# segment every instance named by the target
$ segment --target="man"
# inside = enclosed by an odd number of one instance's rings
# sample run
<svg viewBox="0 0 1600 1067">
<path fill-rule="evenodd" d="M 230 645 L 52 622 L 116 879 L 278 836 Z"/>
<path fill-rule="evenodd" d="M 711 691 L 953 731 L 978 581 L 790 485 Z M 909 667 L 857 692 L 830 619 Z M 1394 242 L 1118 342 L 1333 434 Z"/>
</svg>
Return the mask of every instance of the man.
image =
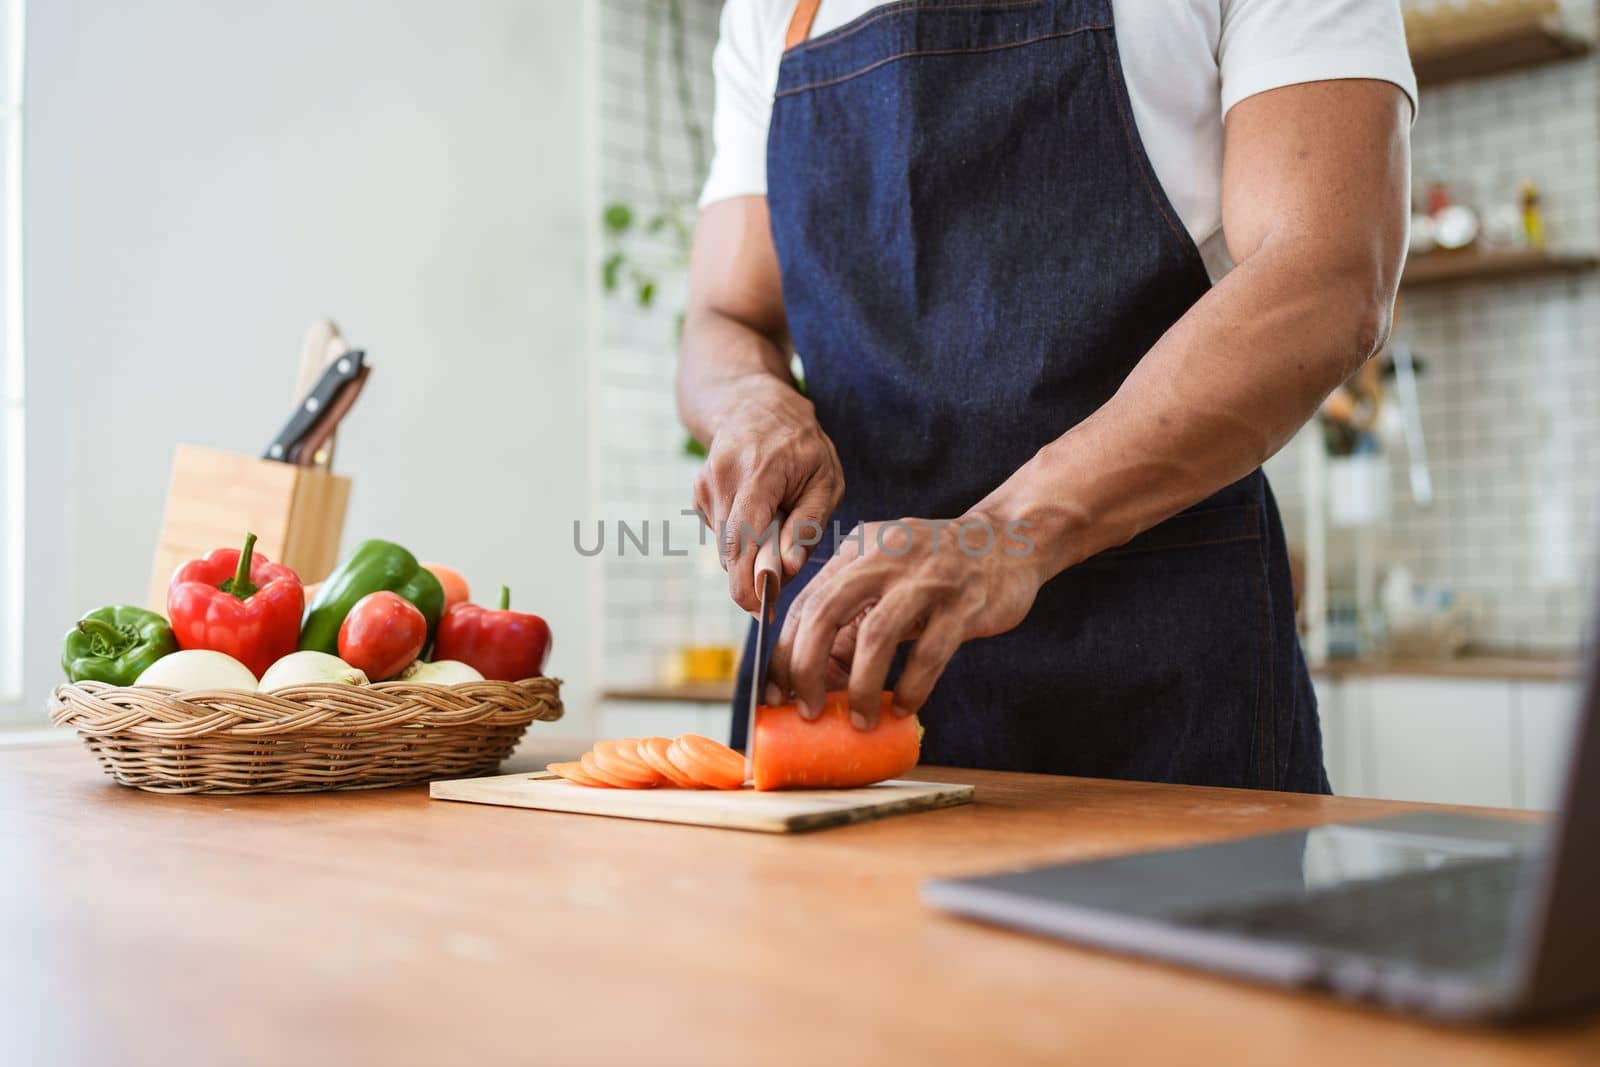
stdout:
<svg viewBox="0 0 1600 1067">
<path fill-rule="evenodd" d="M 781 559 L 782 589 L 766 699 L 792 696 L 815 716 L 828 689 L 847 688 L 855 725 L 869 728 L 888 684 L 895 714 L 922 713 L 926 761 L 964 766 L 1326 792 L 1318 719 L 1295 628 L 1287 558 L 1276 506 L 1259 467 L 1386 338 L 1406 242 L 1413 83 L 1396 0 L 912 0 L 727 0 L 716 58 L 716 155 L 696 229 L 678 394 L 682 420 L 709 449 L 694 501 L 720 536 L 733 599 L 755 612 L 757 565 Z M 804 366 L 803 390 L 790 374 L 790 342 Z M 749 538 L 778 518 L 777 543 Z M 747 709 L 736 707 L 735 744 L 742 740 Z"/>
</svg>

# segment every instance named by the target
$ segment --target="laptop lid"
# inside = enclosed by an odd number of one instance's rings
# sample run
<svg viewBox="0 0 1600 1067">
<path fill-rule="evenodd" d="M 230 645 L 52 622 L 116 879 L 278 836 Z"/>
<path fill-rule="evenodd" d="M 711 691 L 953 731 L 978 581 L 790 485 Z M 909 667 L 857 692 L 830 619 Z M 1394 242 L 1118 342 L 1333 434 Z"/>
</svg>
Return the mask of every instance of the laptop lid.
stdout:
<svg viewBox="0 0 1600 1067">
<path fill-rule="evenodd" d="M 1600 1002 L 1600 608 L 1590 618 L 1581 703 L 1574 727 L 1571 758 L 1561 808 L 1553 823 L 1547 859 L 1538 873 L 1538 891 L 1524 896 L 1532 910 L 1528 928 L 1532 935 L 1526 974 L 1527 999 L 1535 1009 L 1553 1011 L 1572 1004 Z"/>
</svg>

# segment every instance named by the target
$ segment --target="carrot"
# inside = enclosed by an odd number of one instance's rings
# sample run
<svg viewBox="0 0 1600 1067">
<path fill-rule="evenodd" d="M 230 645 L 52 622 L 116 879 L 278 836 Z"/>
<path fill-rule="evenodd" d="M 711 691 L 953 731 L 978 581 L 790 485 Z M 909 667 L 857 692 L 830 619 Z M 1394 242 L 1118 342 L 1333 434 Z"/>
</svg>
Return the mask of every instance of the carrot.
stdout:
<svg viewBox="0 0 1600 1067">
<path fill-rule="evenodd" d="M 915 716 L 897 717 L 891 709 L 892 693 L 883 693 L 878 724 L 869 731 L 858 730 L 850 724 L 848 693 L 828 692 L 822 716 L 813 722 L 801 718 L 794 704 L 761 707 L 756 720 L 754 785 L 757 790 L 796 788 L 850 788 L 868 785 L 903 774 L 918 763 L 922 729 Z"/>
<path fill-rule="evenodd" d="M 639 759 L 635 753 L 626 749 L 623 742 L 612 740 L 603 740 L 595 743 L 592 752 L 594 762 L 603 770 L 612 776 L 630 782 L 633 788 L 649 788 L 661 783 L 664 779 Z"/>
<path fill-rule="evenodd" d="M 547 770 L 575 784 L 590 787 L 606 787 L 605 783 L 592 777 L 584 772 L 580 763 L 576 761 L 551 763 L 547 765 Z"/>
<path fill-rule="evenodd" d="M 615 776 L 599 766 L 595 760 L 595 755 L 592 751 L 584 753 L 580 760 L 580 768 L 583 773 L 607 786 L 614 788 L 631 789 L 643 788 L 632 780 Z"/>
<path fill-rule="evenodd" d="M 686 734 L 679 737 L 667 750 L 668 759 L 684 774 L 711 788 L 729 790 L 742 788 L 745 778 L 745 760 L 738 752 L 701 735 Z"/>
<path fill-rule="evenodd" d="M 659 774 L 665 777 L 677 787 L 687 789 L 699 789 L 703 787 L 700 783 L 677 768 L 667 757 L 667 751 L 673 743 L 671 739 L 663 737 L 651 737 L 638 740 L 636 747 L 640 758 Z"/>
</svg>

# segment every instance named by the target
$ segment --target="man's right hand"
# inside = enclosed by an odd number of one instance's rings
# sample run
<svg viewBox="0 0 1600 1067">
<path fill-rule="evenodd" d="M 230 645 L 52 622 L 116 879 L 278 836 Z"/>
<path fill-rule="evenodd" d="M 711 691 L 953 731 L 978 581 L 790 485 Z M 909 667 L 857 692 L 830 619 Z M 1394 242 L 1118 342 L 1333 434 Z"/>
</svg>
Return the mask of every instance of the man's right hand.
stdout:
<svg viewBox="0 0 1600 1067">
<path fill-rule="evenodd" d="M 696 222 L 677 389 L 678 407 L 686 427 L 708 448 L 708 458 L 694 484 L 694 504 L 717 537 L 732 597 L 747 612 L 759 611 L 756 568 L 777 572 L 782 583 L 797 574 L 845 488 L 838 454 L 818 424 L 812 403 L 799 391 L 789 371 L 790 353 L 780 274 L 765 197 L 747 195 L 707 204 Z M 778 538 L 765 537 L 776 519 L 780 525 Z"/>
<path fill-rule="evenodd" d="M 796 388 L 766 374 L 755 374 L 726 385 L 729 404 L 709 444 L 709 455 L 694 483 L 694 505 L 711 526 L 728 579 L 731 598 L 749 613 L 758 612 L 760 599 L 755 577 L 758 567 L 778 573 L 781 585 L 799 571 L 813 546 L 821 540 L 826 524 L 844 489 L 843 471 L 835 448 L 816 420 L 813 405 Z"/>
</svg>

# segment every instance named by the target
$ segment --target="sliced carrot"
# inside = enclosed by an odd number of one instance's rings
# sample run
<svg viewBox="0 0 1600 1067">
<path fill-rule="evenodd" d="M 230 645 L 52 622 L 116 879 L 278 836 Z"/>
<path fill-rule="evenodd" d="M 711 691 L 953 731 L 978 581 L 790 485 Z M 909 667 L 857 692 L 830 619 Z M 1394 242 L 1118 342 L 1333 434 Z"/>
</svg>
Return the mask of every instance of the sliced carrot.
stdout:
<svg viewBox="0 0 1600 1067">
<path fill-rule="evenodd" d="M 576 761 L 551 763 L 547 765 L 547 770 L 575 784 L 590 787 L 607 787 L 605 783 L 592 777 L 584 772 L 580 763 Z"/>
<path fill-rule="evenodd" d="M 922 727 L 915 716 L 897 717 L 892 710 L 892 693 L 883 693 L 878 722 L 872 730 L 860 731 L 850 724 L 848 693 L 831 691 L 827 696 L 822 716 L 814 721 L 803 720 L 794 704 L 761 707 L 756 718 L 754 784 L 757 790 L 796 788 L 853 788 L 900 776 L 919 762 Z"/>
<path fill-rule="evenodd" d="M 669 780 L 675 786 L 686 789 L 697 789 L 704 788 L 699 782 L 678 769 L 667 757 L 667 752 L 673 743 L 671 739 L 663 737 L 640 738 L 636 745 L 638 754 L 652 769 Z"/>
<path fill-rule="evenodd" d="M 603 740 L 595 743 L 592 751 L 594 762 L 613 777 L 628 781 L 633 788 L 649 788 L 664 782 L 664 778 L 639 759 L 636 753 L 625 748 L 623 742 L 612 740 Z"/>
<path fill-rule="evenodd" d="M 745 761 L 743 756 L 734 750 L 701 735 L 686 734 L 679 737 L 668 749 L 668 758 L 680 771 L 711 788 L 728 790 L 741 788 L 745 779 Z"/>
<path fill-rule="evenodd" d="M 602 768 L 596 763 L 593 751 L 582 754 L 580 761 L 581 771 L 607 786 L 615 788 L 632 789 L 643 788 L 631 780 L 617 777 Z"/>
<path fill-rule="evenodd" d="M 619 739 L 615 744 L 619 755 L 630 760 L 639 767 L 650 772 L 658 786 L 676 784 L 671 777 L 654 765 L 652 761 L 645 756 L 643 738 Z"/>
</svg>

